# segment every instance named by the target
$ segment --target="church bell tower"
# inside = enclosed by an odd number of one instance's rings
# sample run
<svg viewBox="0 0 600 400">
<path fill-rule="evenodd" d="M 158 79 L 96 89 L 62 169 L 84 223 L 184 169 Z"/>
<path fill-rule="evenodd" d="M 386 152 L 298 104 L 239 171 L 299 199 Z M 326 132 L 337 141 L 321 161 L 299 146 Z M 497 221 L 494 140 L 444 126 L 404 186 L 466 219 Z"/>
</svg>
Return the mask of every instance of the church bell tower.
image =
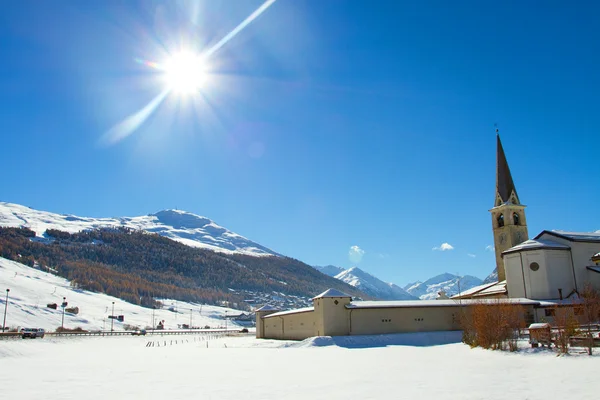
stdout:
<svg viewBox="0 0 600 400">
<path fill-rule="evenodd" d="M 504 265 L 502 257 L 502 252 L 527 240 L 528 236 L 527 224 L 524 210 L 526 206 L 522 205 L 518 196 L 510 171 L 502 145 L 498 132 L 497 130 L 497 156 L 496 179 L 496 190 L 494 206 L 490 211 L 492 218 L 492 222 L 498 281 L 502 281 L 506 279 Z"/>
</svg>

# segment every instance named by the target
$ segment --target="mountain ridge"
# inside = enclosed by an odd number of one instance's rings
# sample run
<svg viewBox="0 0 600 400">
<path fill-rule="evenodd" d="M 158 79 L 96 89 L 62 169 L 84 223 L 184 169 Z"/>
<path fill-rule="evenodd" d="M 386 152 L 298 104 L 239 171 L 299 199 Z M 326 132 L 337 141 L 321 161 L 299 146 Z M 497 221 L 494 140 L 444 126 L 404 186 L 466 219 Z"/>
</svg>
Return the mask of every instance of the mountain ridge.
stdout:
<svg viewBox="0 0 600 400">
<path fill-rule="evenodd" d="M 34 231 L 38 237 L 43 237 L 45 232 L 49 229 L 54 229 L 70 233 L 75 233 L 90 229 L 122 227 L 156 233 L 192 247 L 204 248 L 213 251 L 234 254 L 244 254 L 258 256 L 281 256 L 274 251 L 225 228 L 217 224 L 209 218 L 184 211 L 171 209 L 163 210 L 143 216 L 106 218 L 82 217 L 69 214 L 59 214 L 46 211 L 42 211 L 14 203 L 0 202 L 0 226 L 9 227 L 25 227 Z"/>
</svg>

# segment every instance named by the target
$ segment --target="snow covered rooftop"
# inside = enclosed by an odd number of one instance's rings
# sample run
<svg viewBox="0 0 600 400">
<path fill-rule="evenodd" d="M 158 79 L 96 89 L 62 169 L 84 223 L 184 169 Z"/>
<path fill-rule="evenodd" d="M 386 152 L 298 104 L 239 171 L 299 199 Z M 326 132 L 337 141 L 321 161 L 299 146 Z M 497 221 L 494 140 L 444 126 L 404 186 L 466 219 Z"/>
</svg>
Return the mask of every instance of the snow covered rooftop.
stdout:
<svg viewBox="0 0 600 400">
<path fill-rule="evenodd" d="M 527 250 L 542 249 L 549 249 L 547 250 L 555 249 L 560 250 L 567 249 L 571 248 L 567 245 L 550 240 L 538 239 L 530 239 L 506 250 L 501 254 L 507 254 Z"/>
<path fill-rule="evenodd" d="M 522 298 L 511 298 L 507 299 L 480 299 L 474 300 L 470 299 L 460 300 L 433 300 L 387 301 L 354 301 L 347 305 L 346 308 L 358 309 L 359 308 L 395 308 L 412 307 L 416 308 L 421 307 L 448 307 L 473 304 L 490 304 L 503 303 L 527 305 L 539 305 L 538 301 Z"/>
<path fill-rule="evenodd" d="M 550 324 L 546 323 L 533 323 L 529 325 L 528 329 L 534 329 L 549 328 L 550 326 Z"/>
<path fill-rule="evenodd" d="M 488 288 L 497 284 L 499 282 L 491 282 L 493 283 L 488 283 L 476 286 L 470 289 L 462 291 L 458 294 L 455 295 L 450 298 L 452 299 L 456 299 L 461 298 L 468 297 L 474 294 L 482 291 Z"/>
<path fill-rule="evenodd" d="M 310 312 L 314 311 L 314 307 L 307 307 L 305 308 L 295 309 L 291 310 L 283 311 L 267 315 L 268 316 L 262 317 L 264 318 L 268 318 L 281 316 L 285 315 L 301 313 Z"/>
<path fill-rule="evenodd" d="M 507 293 L 507 287 L 506 280 L 499 282 L 497 282 L 491 286 L 473 295 L 475 296 L 472 297 L 487 296 L 498 294 L 503 294 Z"/>
<path fill-rule="evenodd" d="M 329 289 L 328 289 L 322 293 L 314 297 L 313 299 L 324 298 L 342 297 L 351 298 L 351 296 L 347 294 L 336 289 L 331 288 Z"/>
<path fill-rule="evenodd" d="M 266 311 L 279 311 L 279 309 L 270 305 L 265 305 L 259 308 L 260 309 L 255 310 L 255 312 Z"/>
<path fill-rule="evenodd" d="M 545 234 L 551 235 L 572 241 L 595 242 L 600 242 L 600 232 L 573 232 L 558 230 L 545 230 L 536 236 L 536 240 L 540 237 Z"/>
<path fill-rule="evenodd" d="M 588 266 L 586 267 L 589 271 L 590 270 L 594 272 L 600 273 L 600 266 Z"/>
</svg>

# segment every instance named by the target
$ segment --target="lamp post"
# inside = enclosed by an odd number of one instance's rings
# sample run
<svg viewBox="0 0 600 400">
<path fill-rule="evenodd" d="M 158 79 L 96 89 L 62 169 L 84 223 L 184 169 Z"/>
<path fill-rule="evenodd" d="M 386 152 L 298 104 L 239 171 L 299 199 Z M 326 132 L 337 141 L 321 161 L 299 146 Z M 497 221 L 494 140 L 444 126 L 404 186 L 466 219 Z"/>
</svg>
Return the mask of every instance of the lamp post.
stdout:
<svg viewBox="0 0 600 400">
<path fill-rule="evenodd" d="M 61 331 L 64 330 L 64 321 L 65 309 L 67 305 L 66 301 L 66 297 L 63 297 L 63 301 L 61 305 L 62 309 L 62 314 L 61 327 Z"/>
<path fill-rule="evenodd" d="M 6 291 L 6 297 L 4 315 L 3 324 L 2 328 L 2 332 L 4 332 L 6 328 L 6 320 L 7 310 L 8 300 L 10 289 L 7 288 Z"/>
<path fill-rule="evenodd" d="M 227 315 L 228 311 L 226 309 L 225 314 L 225 320 L 226 324 L 225 329 L 227 333 L 228 326 L 228 322 Z"/>
<path fill-rule="evenodd" d="M 152 325 L 152 330 L 154 330 L 156 326 L 155 323 L 155 311 L 156 307 L 157 306 L 153 305 L 152 314 L 152 320 L 151 327 Z"/>
<path fill-rule="evenodd" d="M 115 302 L 113 300 L 112 305 L 111 322 L 111 333 L 113 332 L 114 318 L 114 306 Z"/>
<path fill-rule="evenodd" d="M 192 329 L 192 313 L 193 311 L 190 307 L 190 322 L 189 329 Z"/>
</svg>

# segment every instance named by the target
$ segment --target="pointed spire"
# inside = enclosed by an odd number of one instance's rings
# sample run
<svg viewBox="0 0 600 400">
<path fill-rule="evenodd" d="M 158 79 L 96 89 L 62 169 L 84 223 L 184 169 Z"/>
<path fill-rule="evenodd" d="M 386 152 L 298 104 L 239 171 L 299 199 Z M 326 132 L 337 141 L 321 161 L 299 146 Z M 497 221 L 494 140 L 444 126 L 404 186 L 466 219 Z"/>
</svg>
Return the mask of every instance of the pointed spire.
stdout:
<svg viewBox="0 0 600 400">
<path fill-rule="evenodd" d="M 518 200 L 518 196 L 516 190 L 510 171 L 502 145 L 498 131 L 496 128 L 497 138 L 497 161 L 496 184 L 496 198 L 500 197 L 502 203 L 508 202 L 513 191 Z"/>
</svg>

